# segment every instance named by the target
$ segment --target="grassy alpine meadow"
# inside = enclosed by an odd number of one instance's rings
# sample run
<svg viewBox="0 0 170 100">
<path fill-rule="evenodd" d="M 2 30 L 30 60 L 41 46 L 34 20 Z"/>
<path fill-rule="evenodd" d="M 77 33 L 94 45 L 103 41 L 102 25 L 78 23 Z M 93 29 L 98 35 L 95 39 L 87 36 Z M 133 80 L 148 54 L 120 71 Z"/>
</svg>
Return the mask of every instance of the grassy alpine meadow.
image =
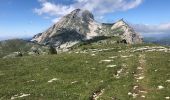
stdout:
<svg viewBox="0 0 170 100">
<path fill-rule="evenodd" d="M 27 56 L 19 58 L 14 58 L 0 59 L 0 100 L 66 100 L 134 100 L 144 100 L 142 99 L 151 100 L 162 100 L 170 98 L 170 54 L 168 46 L 164 48 L 156 45 L 151 44 L 133 45 L 129 46 L 124 44 L 112 44 L 107 43 L 105 44 L 92 44 L 82 45 L 75 47 L 72 51 L 55 55 L 33 56 Z"/>
</svg>

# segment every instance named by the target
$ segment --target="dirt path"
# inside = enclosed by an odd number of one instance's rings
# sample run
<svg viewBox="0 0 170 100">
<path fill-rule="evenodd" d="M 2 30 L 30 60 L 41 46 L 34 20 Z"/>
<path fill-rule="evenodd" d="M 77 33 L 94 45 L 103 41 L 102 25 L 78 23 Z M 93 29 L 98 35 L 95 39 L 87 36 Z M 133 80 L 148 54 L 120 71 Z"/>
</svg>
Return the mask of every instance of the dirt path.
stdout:
<svg viewBox="0 0 170 100">
<path fill-rule="evenodd" d="M 134 72 L 134 77 L 136 82 L 134 84 L 132 91 L 127 94 L 131 96 L 132 96 L 132 97 L 137 99 L 138 100 L 142 100 L 146 98 L 147 91 L 146 90 L 142 85 L 141 82 L 145 77 L 145 73 L 144 75 L 145 71 L 146 64 L 145 55 L 144 54 L 140 54 L 139 57 L 139 66 L 137 68 L 135 74 Z"/>
</svg>

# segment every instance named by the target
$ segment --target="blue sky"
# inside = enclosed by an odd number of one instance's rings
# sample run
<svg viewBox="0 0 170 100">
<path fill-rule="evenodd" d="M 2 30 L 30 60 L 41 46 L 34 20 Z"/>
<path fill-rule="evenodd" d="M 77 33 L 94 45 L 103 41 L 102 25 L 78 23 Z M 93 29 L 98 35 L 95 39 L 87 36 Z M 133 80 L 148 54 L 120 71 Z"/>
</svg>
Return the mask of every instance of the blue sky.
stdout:
<svg viewBox="0 0 170 100">
<path fill-rule="evenodd" d="M 73 10 L 77 8 L 86 9 L 87 9 L 94 13 L 95 16 L 97 21 L 103 22 L 107 22 L 112 23 L 122 18 L 123 18 L 133 26 L 136 30 L 137 31 L 144 34 L 155 34 L 170 33 L 170 0 L 0 0 L 0 39 L 23 37 L 30 37 L 34 35 L 47 29 L 48 28 L 61 17 Z"/>
</svg>

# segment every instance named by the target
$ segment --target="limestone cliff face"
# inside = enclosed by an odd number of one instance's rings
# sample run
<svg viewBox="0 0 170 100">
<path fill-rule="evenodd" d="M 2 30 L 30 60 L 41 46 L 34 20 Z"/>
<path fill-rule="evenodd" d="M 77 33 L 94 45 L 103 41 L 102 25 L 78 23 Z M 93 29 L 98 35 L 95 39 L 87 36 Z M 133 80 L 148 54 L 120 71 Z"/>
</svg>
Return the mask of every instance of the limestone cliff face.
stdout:
<svg viewBox="0 0 170 100">
<path fill-rule="evenodd" d="M 137 44 L 142 43 L 143 39 L 142 41 L 142 38 L 140 34 L 135 32 L 136 31 L 125 22 L 124 23 L 123 19 L 122 19 L 118 21 L 111 27 L 112 32 L 113 31 L 120 36 L 121 36 L 121 38 L 126 40 L 127 43 L 132 44 Z"/>
<path fill-rule="evenodd" d="M 36 43 L 47 45 L 52 45 L 56 47 L 62 48 L 66 48 L 70 47 L 83 40 L 90 39 L 96 36 L 111 36 L 115 35 L 119 36 L 123 39 L 125 39 L 128 43 L 132 44 L 137 43 L 141 43 L 142 41 L 142 39 L 139 34 L 134 31 L 133 28 L 132 28 L 122 20 L 119 21 L 114 24 L 103 24 L 98 22 L 94 20 L 94 18 L 93 14 L 86 10 L 76 9 L 69 14 L 65 16 L 55 24 L 47 30 L 46 31 L 35 36 L 33 38 L 31 41 L 38 42 Z"/>
<path fill-rule="evenodd" d="M 85 10 L 76 9 L 69 14 L 65 16 L 58 22 L 51 27 L 46 31 L 41 34 L 39 34 L 31 40 L 41 44 L 52 44 L 57 47 L 58 46 L 62 46 L 60 45 L 67 46 L 71 46 L 78 42 L 79 41 L 86 39 L 89 39 L 93 37 L 99 35 L 94 31 L 101 25 L 94 21 L 94 16 L 89 11 Z"/>
</svg>

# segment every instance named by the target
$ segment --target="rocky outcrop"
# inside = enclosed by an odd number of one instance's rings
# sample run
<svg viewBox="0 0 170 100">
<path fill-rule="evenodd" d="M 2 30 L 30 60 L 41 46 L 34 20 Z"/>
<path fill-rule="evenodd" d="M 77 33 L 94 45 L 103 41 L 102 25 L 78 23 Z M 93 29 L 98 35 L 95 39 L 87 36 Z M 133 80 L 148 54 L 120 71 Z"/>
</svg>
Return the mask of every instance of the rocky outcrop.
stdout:
<svg viewBox="0 0 170 100">
<path fill-rule="evenodd" d="M 141 36 L 137 33 L 126 23 L 122 20 L 119 21 L 113 24 L 103 24 L 96 21 L 95 20 L 93 14 L 86 10 L 76 9 L 69 14 L 65 16 L 55 24 L 46 31 L 35 36 L 31 41 L 38 42 L 36 43 L 47 45 L 52 45 L 58 49 L 64 48 L 68 48 L 78 43 L 83 40 L 86 40 L 91 39 L 97 36 L 119 36 L 123 39 L 125 39 L 127 43 L 131 44 L 140 43 L 142 42 L 142 40 Z"/>
<path fill-rule="evenodd" d="M 127 43 L 132 44 L 137 44 L 142 43 L 143 39 L 142 41 L 142 38 L 139 33 L 136 33 L 134 29 L 127 24 L 122 18 L 121 20 L 120 20 L 114 24 L 111 28 L 112 31 L 116 33 L 115 34 L 119 35 L 119 37 L 120 35 L 122 39 L 126 40 Z"/>
</svg>

